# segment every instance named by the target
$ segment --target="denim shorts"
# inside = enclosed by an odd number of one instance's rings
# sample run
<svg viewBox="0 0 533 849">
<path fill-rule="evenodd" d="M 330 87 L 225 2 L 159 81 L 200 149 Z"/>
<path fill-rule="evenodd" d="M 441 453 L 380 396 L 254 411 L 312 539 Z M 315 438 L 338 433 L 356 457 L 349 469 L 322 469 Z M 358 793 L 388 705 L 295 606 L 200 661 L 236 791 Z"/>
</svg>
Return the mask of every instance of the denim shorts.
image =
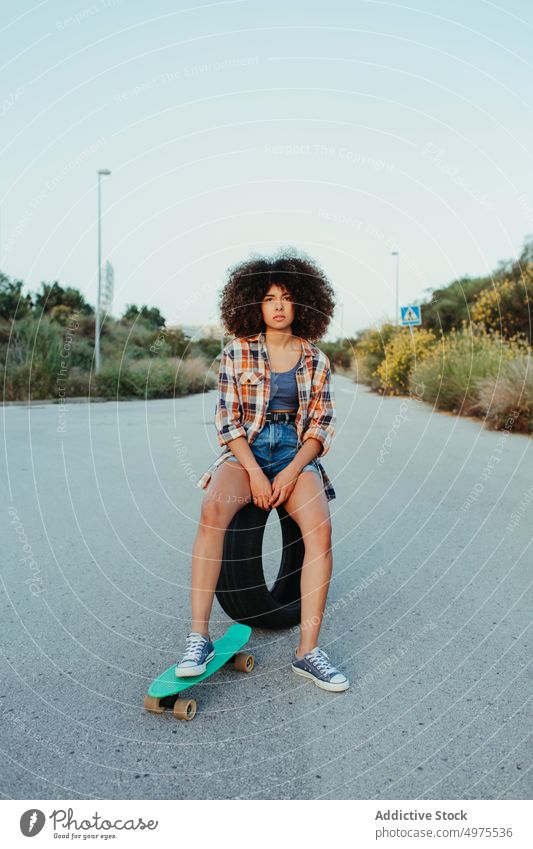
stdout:
<svg viewBox="0 0 533 849">
<path fill-rule="evenodd" d="M 291 462 L 298 450 L 298 439 L 296 425 L 292 422 L 271 422 L 267 421 L 255 439 L 249 446 L 261 469 L 271 481 L 284 468 Z M 322 479 L 321 471 L 314 460 L 306 464 L 302 471 L 313 471 Z M 236 457 L 231 456 L 228 461 L 239 462 Z"/>
</svg>

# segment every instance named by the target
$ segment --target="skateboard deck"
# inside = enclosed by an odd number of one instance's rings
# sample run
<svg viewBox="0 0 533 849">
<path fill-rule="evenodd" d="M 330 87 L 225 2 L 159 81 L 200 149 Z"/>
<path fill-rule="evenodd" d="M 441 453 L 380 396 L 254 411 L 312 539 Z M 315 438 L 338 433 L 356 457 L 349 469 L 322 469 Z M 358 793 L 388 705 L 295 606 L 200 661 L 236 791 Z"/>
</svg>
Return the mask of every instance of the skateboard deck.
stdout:
<svg viewBox="0 0 533 849">
<path fill-rule="evenodd" d="M 254 666 L 254 659 L 252 654 L 240 651 L 247 643 L 251 634 L 251 626 L 235 623 L 226 632 L 222 637 L 214 641 L 215 656 L 207 665 L 205 672 L 197 676 L 177 677 L 175 673 L 176 663 L 171 666 L 152 682 L 144 698 L 144 708 L 152 712 L 161 713 L 167 709 L 171 709 L 175 717 L 182 719 L 192 720 L 196 712 L 196 703 L 194 699 L 179 699 L 179 694 L 210 677 L 232 659 L 236 669 L 243 672 L 251 672 Z"/>
</svg>

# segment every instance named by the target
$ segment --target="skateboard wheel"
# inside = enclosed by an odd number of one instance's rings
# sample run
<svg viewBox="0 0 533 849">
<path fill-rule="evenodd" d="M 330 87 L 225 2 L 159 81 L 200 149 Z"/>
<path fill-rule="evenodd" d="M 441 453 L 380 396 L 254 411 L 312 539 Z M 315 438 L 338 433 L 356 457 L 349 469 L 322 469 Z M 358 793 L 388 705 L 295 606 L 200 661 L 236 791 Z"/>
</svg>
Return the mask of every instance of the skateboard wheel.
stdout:
<svg viewBox="0 0 533 849">
<path fill-rule="evenodd" d="M 240 652 L 235 655 L 234 662 L 235 670 L 248 673 L 252 671 L 254 667 L 254 655 L 244 652 Z"/>
<path fill-rule="evenodd" d="M 144 709 L 151 712 L 160 713 L 164 713 L 164 708 L 160 704 L 160 698 L 144 695 Z"/>
<path fill-rule="evenodd" d="M 173 709 L 173 715 L 177 718 L 183 720 L 192 720 L 196 714 L 197 707 L 196 702 L 193 698 L 188 700 L 178 698 L 175 703 Z"/>
</svg>

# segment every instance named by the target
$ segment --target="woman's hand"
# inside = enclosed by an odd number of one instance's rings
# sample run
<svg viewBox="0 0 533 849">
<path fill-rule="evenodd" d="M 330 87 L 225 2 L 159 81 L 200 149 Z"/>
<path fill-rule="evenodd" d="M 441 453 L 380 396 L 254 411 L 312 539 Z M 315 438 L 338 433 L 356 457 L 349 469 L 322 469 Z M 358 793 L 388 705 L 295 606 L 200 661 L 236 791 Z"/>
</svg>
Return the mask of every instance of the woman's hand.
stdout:
<svg viewBox="0 0 533 849">
<path fill-rule="evenodd" d="M 265 510 L 270 510 L 269 501 L 272 491 L 272 486 L 269 479 L 262 470 L 259 468 L 250 472 L 249 475 L 250 486 L 253 503 L 257 506 Z"/>
<path fill-rule="evenodd" d="M 298 479 L 299 473 L 289 464 L 272 480 L 272 494 L 269 500 L 270 507 L 275 508 L 284 502 L 291 494 L 295 486 Z"/>
</svg>

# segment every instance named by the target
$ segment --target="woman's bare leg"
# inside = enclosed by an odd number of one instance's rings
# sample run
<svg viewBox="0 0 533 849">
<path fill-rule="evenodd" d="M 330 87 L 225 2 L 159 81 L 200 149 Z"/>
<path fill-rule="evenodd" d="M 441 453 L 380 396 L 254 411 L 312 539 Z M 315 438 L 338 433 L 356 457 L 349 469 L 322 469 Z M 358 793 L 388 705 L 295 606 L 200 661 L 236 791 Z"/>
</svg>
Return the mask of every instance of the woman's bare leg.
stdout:
<svg viewBox="0 0 533 849">
<path fill-rule="evenodd" d="M 331 521 L 327 499 L 324 492 L 323 485 L 318 476 L 311 471 L 301 473 L 291 494 L 283 506 L 299 526 L 305 548 L 305 552 L 301 575 L 301 615 L 300 638 L 297 654 L 300 658 L 317 645 L 332 572 L 331 531 Z"/>
<path fill-rule="evenodd" d="M 213 474 L 203 499 L 199 524 L 192 551 L 191 603 L 192 613 L 192 630 L 209 636 L 209 623 L 214 595 L 220 572 L 225 532 L 236 512 L 251 500 L 251 494 L 248 474 L 239 462 L 225 461 Z"/>
</svg>

